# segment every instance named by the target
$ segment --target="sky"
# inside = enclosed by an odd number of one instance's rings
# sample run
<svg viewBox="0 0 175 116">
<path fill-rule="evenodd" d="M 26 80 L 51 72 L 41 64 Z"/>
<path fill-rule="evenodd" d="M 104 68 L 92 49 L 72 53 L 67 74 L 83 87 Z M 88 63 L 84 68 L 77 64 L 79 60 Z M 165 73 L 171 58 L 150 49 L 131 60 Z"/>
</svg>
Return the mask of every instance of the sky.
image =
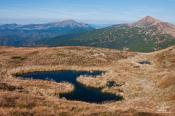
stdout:
<svg viewBox="0 0 175 116">
<path fill-rule="evenodd" d="M 175 24 L 175 0 L 0 0 L 0 24 L 9 23 L 18 23 L 22 24 L 27 23 L 40 23 L 53 22 L 70 19 L 92 24 L 107 24 L 130 23 L 136 21 L 144 17 L 145 16 L 151 16 L 159 19 L 163 21 L 173 23 Z"/>
</svg>

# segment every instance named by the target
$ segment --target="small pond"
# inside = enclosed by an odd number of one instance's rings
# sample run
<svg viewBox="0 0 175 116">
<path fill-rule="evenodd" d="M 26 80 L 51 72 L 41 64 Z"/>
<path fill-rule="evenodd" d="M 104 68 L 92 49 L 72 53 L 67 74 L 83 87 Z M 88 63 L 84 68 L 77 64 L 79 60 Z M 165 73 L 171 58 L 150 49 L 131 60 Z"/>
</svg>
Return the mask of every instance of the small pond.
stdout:
<svg viewBox="0 0 175 116">
<path fill-rule="evenodd" d="M 76 81 L 77 78 L 81 75 L 94 76 L 94 77 L 102 74 L 104 72 L 98 71 L 91 72 L 81 71 L 82 72 L 76 71 L 54 71 L 52 72 L 37 72 L 20 75 L 20 77 L 27 79 L 32 79 L 49 80 L 53 80 L 57 82 L 68 82 L 74 85 L 74 91 L 70 93 L 62 94 L 59 96 L 62 98 L 66 98 L 68 100 L 73 100 L 86 102 L 93 103 L 102 103 L 112 101 L 118 101 L 122 99 L 122 97 L 121 96 L 117 96 L 113 94 L 106 93 L 102 93 L 100 90 L 101 89 L 97 89 L 86 87 Z M 100 76 L 97 78 L 101 78 Z M 89 77 L 84 77 L 87 78 Z"/>
</svg>

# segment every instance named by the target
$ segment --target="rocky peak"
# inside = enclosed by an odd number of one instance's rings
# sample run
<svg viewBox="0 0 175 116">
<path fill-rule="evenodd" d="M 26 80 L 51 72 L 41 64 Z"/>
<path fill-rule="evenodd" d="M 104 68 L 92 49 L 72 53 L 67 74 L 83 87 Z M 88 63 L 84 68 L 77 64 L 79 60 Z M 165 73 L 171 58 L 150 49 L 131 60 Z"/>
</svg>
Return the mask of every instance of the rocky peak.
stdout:
<svg viewBox="0 0 175 116">
<path fill-rule="evenodd" d="M 135 23 L 134 22 L 134 26 L 144 27 L 147 26 L 151 26 L 160 25 L 161 23 L 161 21 L 150 16 L 147 16 L 142 19 Z"/>
<path fill-rule="evenodd" d="M 140 20 L 135 23 L 132 24 L 133 27 L 137 27 L 150 28 L 154 27 L 155 28 L 160 32 L 163 34 L 168 34 L 174 37 L 175 39 L 175 26 L 171 24 L 164 22 L 161 21 L 150 16 L 148 16 L 144 17 L 144 18 Z"/>
</svg>

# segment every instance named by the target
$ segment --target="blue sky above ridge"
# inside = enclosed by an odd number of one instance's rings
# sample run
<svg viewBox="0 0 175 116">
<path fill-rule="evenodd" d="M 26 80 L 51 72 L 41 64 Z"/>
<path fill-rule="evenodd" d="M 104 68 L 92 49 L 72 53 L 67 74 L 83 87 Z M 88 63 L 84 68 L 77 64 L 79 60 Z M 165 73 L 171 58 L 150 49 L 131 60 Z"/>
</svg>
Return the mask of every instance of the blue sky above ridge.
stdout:
<svg viewBox="0 0 175 116">
<path fill-rule="evenodd" d="M 133 22 L 148 15 L 159 19 L 168 22 L 175 23 L 175 0 L 0 0 L 0 23 L 41 23 L 57 21 L 68 19 L 72 19 L 83 22 L 95 24 L 113 24 L 129 22 Z"/>
</svg>

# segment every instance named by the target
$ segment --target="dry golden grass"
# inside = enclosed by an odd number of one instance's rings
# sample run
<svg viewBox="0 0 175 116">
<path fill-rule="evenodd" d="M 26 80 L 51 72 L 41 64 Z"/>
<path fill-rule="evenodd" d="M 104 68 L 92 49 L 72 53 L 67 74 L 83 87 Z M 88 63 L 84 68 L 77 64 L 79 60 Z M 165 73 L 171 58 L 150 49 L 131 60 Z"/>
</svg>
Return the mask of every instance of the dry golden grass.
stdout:
<svg viewBox="0 0 175 116">
<path fill-rule="evenodd" d="M 81 77 L 77 78 L 77 82 L 78 82 L 88 87 L 98 88 L 102 88 L 106 85 L 106 81 L 102 81 L 105 80 L 103 78 L 105 77 L 95 77 L 97 78 L 85 76 L 79 76 Z"/>
<path fill-rule="evenodd" d="M 175 46 L 173 46 L 169 48 L 156 53 L 154 57 L 157 65 L 158 66 L 161 68 L 162 68 L 173 69 L 171 68 L 175 69 L 175 56 L 174 58 L 175 54 Z"/>
<path fill-rule="evenodd" d="M 164 88 L 171 86 L 173 86 L 175 83 L 175 73 L 173 72 L 171 72 L 162 77 L 161 78 L 158 84 L 159 87 Z"/>
<path fill-rule="evenodd" d="M 1 54 L 0 63 L 1 65 L 10 67 L 23 66 L 42 65 L 53 65 L 51 66 L 58 65 L 66 65 L 71 66 L 69 65 L 84 66 L 104 66 L 109 65 L 113 62 L 117 60 L 127 58 L 127 57 L 135 55 L 135 53 L 128 52 L 124 52 L 107 49 L 92 48 L 74 47 L 51 48 L 7 48 L 1 47 L 0 50 L 1 48 L 0 56 Z"/>
<path fill-rule="evenodd" d="M 0 79 L 1 77 L 0 86 L 0 114 L 5 115 L 57 115 L 64 116 L 77 115 L 75 116 L 84 115 L 97 115 L 101 116 L 132 115 L 174 115 L 175 107 L 175 81 L 174 83 L 175 77 L 175 47 L 171 47 L 157 52 L 145 54 L 141 53 L 125 52 L 108 49 L 77 47 L 46 48 L 20 48 L 0 47 Z M 99 70 L 107 72 L 99 78 L 89 77 L 80 77 L 76 80 L 85 86 L 97 88 L 101 88 L 103 92 L 107 92 L 123 96 L 124 100 L 121 101 L 103 104 L 92 104 L 75 101 L 70 101 L 59 98 L 58 94 L 72 91 L 74 88 L 70 83 L 58 83 L 49 81 L 35 80 L 23 80 L 19 78 L 15 78 L 14 74 L 21 74 L 36 71 L 55 71 L 57 70 L 77 70 L 90 71 Z M 107 82 L 113 82 L 117 85 L 110 87 L 108 86 Z M 140 61 L 148 61 L 152 64 L 139 64 Z"/>
</svg>

